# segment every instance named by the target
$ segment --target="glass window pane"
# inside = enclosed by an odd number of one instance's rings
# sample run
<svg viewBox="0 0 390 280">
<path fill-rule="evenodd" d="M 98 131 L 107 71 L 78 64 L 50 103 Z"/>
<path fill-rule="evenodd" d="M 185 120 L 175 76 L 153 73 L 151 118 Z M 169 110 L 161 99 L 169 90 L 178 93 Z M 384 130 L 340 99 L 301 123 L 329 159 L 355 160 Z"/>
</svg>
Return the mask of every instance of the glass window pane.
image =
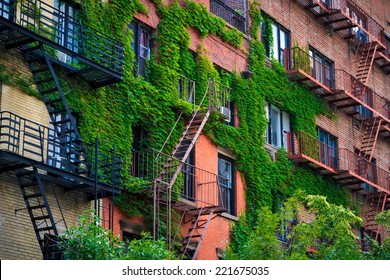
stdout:
<svg viewBox="0 0 390 280">
<path fill-rule="evenodd" d="M 285 32 L 281 30 L 280 31 L 280 48 L 282 51 L 285 47 L 286 49 L 286 37 L 287 39 Z"/>
<path fill-rule="evenodd" d="M 276 107 L 272 107 L 271 110 L 271 134 L 272 142 L 271 144 L 277 147 L 281 147 L 281 133 L 280 122 L 281 124 L 280 116 L 280 112 Z"/>
<path fill-rule="evenodd" d="M 273 31 L 273 57 L 278 60 L 279 60 L 279 45 L 278 30 L 277 25 L 276 27 L 273 23 L 272 27 Z"/>
</svg>

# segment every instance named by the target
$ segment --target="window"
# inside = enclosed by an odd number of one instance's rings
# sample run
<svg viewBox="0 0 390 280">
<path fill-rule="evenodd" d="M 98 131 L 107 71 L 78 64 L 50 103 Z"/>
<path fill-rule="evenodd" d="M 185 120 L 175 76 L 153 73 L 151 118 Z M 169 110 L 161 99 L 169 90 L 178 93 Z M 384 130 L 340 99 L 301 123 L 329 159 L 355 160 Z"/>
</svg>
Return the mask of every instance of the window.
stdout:
<svg viewBox="0 0 390 280">
<path fill-rule="evenodd" d="M 130 23 L 129 27 L 133 32 L 133 39 L 131 44 L 133 48 L 135 55 L 137 63 L 134 70 L 136 74 L 144 76 L 146 75 L 146 61 L 150 58 L 151 38 L 151 30 L 142 24 L 134 21 Z"/>
<path fill-rule="evenodd" d="M 358 24 L 360 26 L 357 26 L 350 28 L 349 32 L 353 35 L 355 35 L 359 42 L 367 43 L 369 38 L 362 28 L 366 29 L 367 24 L 367 20 L 365 16 L 359 12 L 348 6 L 348 3 L 346 7 L 346 12 L 350 17 L 354 23 Z"/>
<path fill-rule="evenodd" d="M 75 140 L 75 132 L 68 133 L 66 132 L 72 130 L 72 128 L 68 126 L 69 122 L 65 121 L 69 119 L 68 114 L 57 114 L 55 120 L 57 122 L 64 122 L 54 127 L 50 122 L 50 128 L 48 138 L 48 164 L 54 167 L 72 172 L 77 171 L 78 167 L 74 164 L 77 160 L 77 154 L 75 145 L 77 144 Z M 75 119 L 72 115 L 71 117 L 75 123 Z"/>
<path fill-rule="evenodd" d="M 359 88 L 355 87 L 355 92 L 358 94 L 362 92 L 364 92 L 358 96 L 357 97 L 366 104 L 371 107 L 373 106 L 373 98 L 372 91 L 368 90 L 362 85 L 363 88 Z M 355 111 L 358 112 L 360 117 L 363 118 L 371 118 L 373 117 L 373 113 L 370 109 L 365 106 L 361 105 L 357 105 L 359 106 L 355 106 Z"/>
<path fill-rule="evenodd" d="M 186 161 L 186 164 L 183 165 L 182 170 L 184 183 L 182 195 L 185 199 L 192 201 L 194 201 L 195 195 L 195 182 L 194 153 L 194 149 L 192 149 Z"/>
<path fill-rule="evenodd" d="M 284 49 L 290 47 L 290 32 L 282 26 L 275 22 L 272 23 L 272 28 L 273 44 L 272 49 L 268 42 L 265 39 L 266 35 L 265 33 L 266 29 L 266 25 L 262 23 L 262 41 L 265 47 L 266 51 L 266 54 L 270 59 L 272 55 L 272 57 L 277 60 L 283 64 L 284 62 Z"/>
<path fill-rule="evenodd" d="M 230 105 L 230 118 L 228 118 L 226 123 L 231 126 L 236 126 L 235 121 L 235 102 L 232 102 L 231 100 Z"/>
<path fill-rule="evenodd" d="M 266 102 L 265 104 L 266 116 L 268 121 L 268 125 L 266 131 L 266 143 L 279 148 L 287 144 L 286 133 L 290 131 L 290 125 L 289 114 L 280 110 L 280 109 L 273 105 L 271 105 Z"/>
<path fill-rule="evenodd" d="M 309 53 L 312 58 L 310 62 L 310 66 L 312 70 L 312 77 L 313 77 L 324 85 L 330 88 L 333 88 L 334 84 L 334 62 L 329 59 L 314 49 L 310 47 Z"/>
<path fill-rule="evenodd" d="M 358 149 L 355 149 L 355 172 L 359 175 L 371 182 L 376 183 L 377 183 L 377 176 L 376 159 L 374 158 L 371 159 L 371 162 L 368 161 L 369 155 L 364 156 L 363 154 L 359 156 L 360 152 Z M 362 182 L 361 187 L 369 192 L 377 192 L 377 189 L 375 188 L 371 185 L 367 183 L 363 183 Z"/>
<path fill-rule="evenodd" d="M 136 125 L 132 127 L 133 137 L 133 144 L 132 146 L 133 150 L 138 151 L 140 151 L 144 149 L 146 144 L 145 143 L 147 136 L 147 132 L 143 127 L 139 125 Z"/>
<path fill-rule="evenodd" d="M 223 206 L 227 209 L 228 214 L 236 215 L 235 208 L 235 195 L 234 172 L 234 164 L 233 160 L 220 154 L 218 156 L 218 178 L 219 186 L 221 189 L 221 197 Z"/>
<path fill-rule="evenodd" d="M 57 36 L 56 38 L 58 43 L 62 46 L 76 53 L 78 52 L 78 26 L 79 25 L 75 24 L 76 8 L 71 4 L 63 0 L 54 0 L 54 6 L 57 10 L 55 13 L 55 20 L 57 24 L 56 28 Z M 76 61 L 66 54 L 58 51 L 57 56 L 60 61 L 67 63 L 76 63 Z"/>
<path fill-rule="evenodd" d="M 319 128 L 317 129 L 319 140 L 320 140 L 319 151 L 319 161 L 327 166 L 328 166 L 335 169 L 337 168 L 337 138 L 332 135 L 329 133 Z"/>
<path fill-rule="evenodd" d="M 15 3 L 14 0 L 2 0 L 0 3 L 0 17 L 2 17 L 6 19 L 13 20 L 13 16 L 14 17 L 11 11 L 12 11 L 12 7 L 14 4 Z"/>
</svg>

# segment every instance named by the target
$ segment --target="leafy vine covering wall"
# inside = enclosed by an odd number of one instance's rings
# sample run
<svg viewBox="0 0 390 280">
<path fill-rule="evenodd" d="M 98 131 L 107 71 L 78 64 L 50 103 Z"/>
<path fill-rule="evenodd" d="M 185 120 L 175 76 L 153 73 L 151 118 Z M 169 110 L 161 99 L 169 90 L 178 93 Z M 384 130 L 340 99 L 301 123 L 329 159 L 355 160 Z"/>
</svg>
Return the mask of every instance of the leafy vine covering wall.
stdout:
<svg viewBox="0 0 390 280">
<path fill-rule="evenodd" d="M 93 0 L 82 0 L 83 13 L 80 17 L 94 27 L 123 41 L 125 45 L 125 73 L 121 83 L 94 90 L 76 80 L 60 79 L 72 110 L 79 115 L 79 126 L 82 137 L 86 140 L 92 140 L 96 137 L 110 142 L 124 157 L 124 172 L 125 182 L 123 187 L 127 190 L 117 201 L 120 206 L 131 215 L 144 215 L 151 211 L 144 205 L 151 205 L 150 201 L 131 198 L 134 185 L 127 171 L 131 160 L 131 150 L 133 142 L 132 129 L 135 125 L 143 127 L 148 131 L 144 146 L 150 148 L 160 148 L 174 124 L 178 107 L 190 115 L 190 105 L 178 99 L 178 73 L 196 81 L 197 92 L 205 93 L 209 76 L 232 88 L 231 97 L 237 106 L 239 117 L 239 127 L 226 126 L 216 113 L 209 121 L 205 130 L 208 136 L 219 146 L 230 149 L 234 153 L 238 170 L 243 174 L 246 186 L 247 216 L 249 220 L 255 219 L 257 209 L 263 206 L 272 206 L 278 204 L 280 200 L 291 196 L 298 190 L 302 190 L 309 194 L 321 194 L 327 196 L 330 202 L 347 205 L 350 203 L 348 194 L 333 182 L 315 174 L 309 170 L 293 166 L 287 157 L 285 150 L 281 149 L 278 153 L 276 162 L 272 162 L 264 148 L 267 121 L 263 102 L 267 101 L 290 114 L 292 129 L 304 131 L 312 135 L 316 135 L 316 115 L 323 114 L 331 115 L 325 103 L 306 89 L 290 81 L 279 63 L 272 60 L 272 68 L 266 67 L 264 47 L 259 39 L 260 26 L 263 21 L 257 1 L 251 1 L 250 10 L 251 23 L 250 32 L 250 47 L 248 59 L 248 67 L 253 73 L 253 77 L 247 80 L 243 78 L 237 73 L 228 73 L 222 70 L 217 70 L 204 53 L 204 47 L 200 46 L 194 56 L 189 49 L 190 37 L 187 29 L 191 27 L 197 29 L 203 38 L 211 34 L 218 36 L 225 42 L 236 48 L 241 48 L 244 35 L 234 28 L 227 28 L 224 20 L 209 13 L 203 5 L 190 0 L 184 0 L 184 6 L 173 0 L 168 6 L 160 0 L 153 0 L 160 20 L 155 38 L 156 51 L 148 63 L 146 78 L 134 76 L 133 69 L 135 58 L 131 45 L 132 35 L 128 25 L 132 20 L 134 14 L 148 12 L 139 0 L 112 0 L 107 3 Z M 183 121 L 177 128 L 166 148 L 166 152 L 170 152 L 180 135 L 184 126 Z"/>
</svg>

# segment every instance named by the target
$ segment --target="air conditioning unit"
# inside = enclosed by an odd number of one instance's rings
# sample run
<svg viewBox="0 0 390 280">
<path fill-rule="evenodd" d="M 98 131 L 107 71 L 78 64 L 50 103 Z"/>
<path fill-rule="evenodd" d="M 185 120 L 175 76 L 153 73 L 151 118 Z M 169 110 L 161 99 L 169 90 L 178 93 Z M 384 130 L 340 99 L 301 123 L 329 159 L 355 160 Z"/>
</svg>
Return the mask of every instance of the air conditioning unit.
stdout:
<svg viewBox="0 0 390 280">
<path fill-rule="evenodd" d="M 57 58 L 60 62 L 67 63 L 68 61 L 68 55 L 60 51 L 57 51 Z"/>
<path fill-rule="evenodd" d="M 220 108 L 220 112 L 223 116 L 225 118 L 226 122 L 230 122 L 231 120 L 231 110 L 229 108 L 222 106 Z"/>
</svg>

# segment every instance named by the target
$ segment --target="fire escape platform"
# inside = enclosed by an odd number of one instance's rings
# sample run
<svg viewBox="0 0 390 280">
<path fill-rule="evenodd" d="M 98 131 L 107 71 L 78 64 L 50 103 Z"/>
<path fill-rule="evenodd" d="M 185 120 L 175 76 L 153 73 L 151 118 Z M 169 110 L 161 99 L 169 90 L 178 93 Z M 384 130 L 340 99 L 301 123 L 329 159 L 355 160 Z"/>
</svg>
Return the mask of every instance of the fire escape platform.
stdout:
<svg viewBox="0 0 390 280">
<path fill-rule="evenodd" d="M 330 12 L 327 6 L 323 3 L 317 0 L 299 0 L 295 1 L 297 2 L 307 10 L 316 16 L 327 15 L 330 13 Z"/>
<path fill-rule="evenodd" d="M 326 24 L 324 25 L 330 26 L 333 30 L 337 32 L 345 39 L 349 40 L 354 39 L 350 42 L 354 42 L 359 43 L 355 35 L 350 29 L 357 27 L 362 30 L 366 33 L 369 38 L 371 38 L 378 43 L 378 51 L 381 51 L 387 48 L 382 42 L 378 36 L 373 34 L 368 30 L 356 22 L 342 9 L 334 9 L 330 11 L 329 15 L 319 17 L 320 20 Z M 373 20 L 373 19 L 367 15 L 366 16 Z M 355 8 L 358 6 L 354 7 Z M 356 8 L 359 9 L 361 8 Z"/>
<path fill-rule="evenodd" d="M 50 165 L 39 161 L 4 150 L 0 150 L 0 174 L 6 172 L 29 167 L 35 167 L 44 172 L 39 175 L 43 181 L 50 182 L 64 188 L 65 191 L 78 191 L 90 195 L 90 199 L 93 199 L 93 195 L 95 191 L 95 180 L 90 176 L 82 174 L 76 174 Z M 97 189 L 99 193 L 99 197 L 109 196 L 113 193 L 118 196 L 122 191 L 120 189 L 111 185 L 100 182 L 97 182 Z"/>
<path fill-rule="evenodd" d="M 94 88 L 111 84 L 121 81 L 123 76 L 123 67 L 124 49 L 122 43 L 99 32 L 89 27 L 77 20 L 64 14 L 60 11 L 39 0 L 30 0 L 18 4 L 13 18 L 3 16 L 7 8 L 11 9 L 11 7 L 0 7 L 0 41 L 4 44 L 7 49 L 18 48 L 30 44 L 40 43 L 44 45 L 46 50 L 51 54 L 51 60 L 64 68 L 68 74 L 80 77 L 84 79 Z M 63 28 L 58 30 L 58 20 L 65 20 L 65 16 L 69 25 L 73 26 L 73 30 L 67 31 Z M 62 43 L 63 37 L 73 42 Z"/>
<path fill-rule="evenodd" d="M 386 54 L 382 52 L 378 52 L 374 60 L 378 64 L 380 68 L 388 74 L 390 74 L 390 57 L 386 55 Z"/>
<path fill-rule="evenodd" d="M 325 99 L 330 104 L 350 115 L 354 115 L 355 117 L 359 119 L 359 112 L 355 108 L 360 105 L 370 110 L 374 114 L 372 115 L 382 119 L 381 126 L 379 132 L 384 138 L 390 138 L 390 119 L 373 108 L 365 103 L 364 102 L 347 91 L 342 90 L 337 92 L 336 94 L 331 95 L 327 95 Z"/>
<path fill-rule="evenodd" d="M 338 175 L 334 176 L 333 177 L 334 180 L 338 181 L 341 185 L 346 186 L 356 191 L 360 192 L 365 190 L 360 187 L 360 184 L 365 183 L 369 184 L 370 185 L 379 191 L 385 193 L 390 194 L 390 189 L 388 186 L 384 186 L 380 185 L 377 183 L 373 182 L 367 178 L 366 178 L 352 170 L 340 170 L 342 171 L 338 171 Z"/>
<path fill-rule="evenodd" d="M 308 167 L 321 174 L 322 175 L 333 175 L 338 174 L 336 170 L 317 160 L 305 154 L 301 153 L 298 154 L 290 155 L 289 154 L 288 158 L 297 164 L 302 165 Z"/>
<path fill-rule="evenodd" d="M 304 70 L 300 69 L 293 69 L 291 70 L 287 70 L 286 72 L 290 79 L 298 83 L 306 85 L 309 89 L 311 91 L 315 93 L 322 94 L 327 94 L 332 93 L 332 90 L 328 87 L 323 84 L 319 81 L 317 80 L 311 75 L 305 72 Z"/>
</svg>

